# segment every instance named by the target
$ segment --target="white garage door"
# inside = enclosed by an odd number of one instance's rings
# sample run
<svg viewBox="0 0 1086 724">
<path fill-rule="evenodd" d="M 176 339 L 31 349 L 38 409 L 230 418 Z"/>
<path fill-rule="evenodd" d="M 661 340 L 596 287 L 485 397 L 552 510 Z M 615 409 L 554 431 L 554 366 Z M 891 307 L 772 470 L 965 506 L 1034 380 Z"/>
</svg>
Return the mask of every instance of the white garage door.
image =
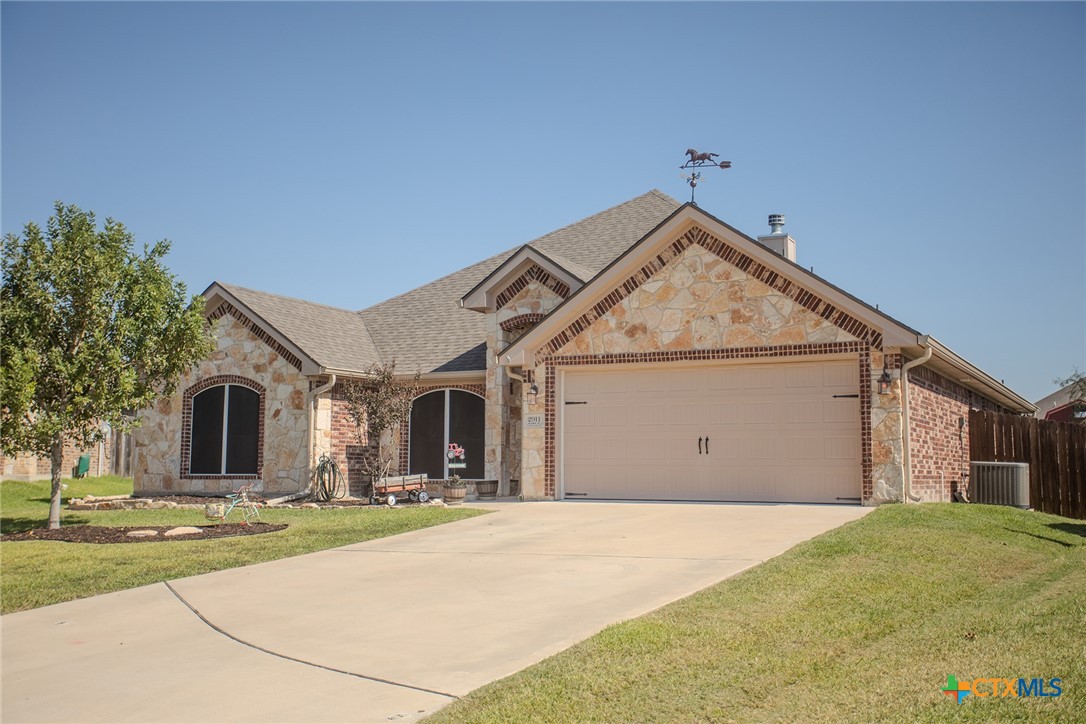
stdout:
<svg viewBox="0 0 1086 724">
<path fill-rule="evenodd" d="M 610 371 L 567 372 L 563 381 L 561 472 L 566 498 L 860 503 L 861 469 L 858 363 L 854 360 Z"/>
</svg>

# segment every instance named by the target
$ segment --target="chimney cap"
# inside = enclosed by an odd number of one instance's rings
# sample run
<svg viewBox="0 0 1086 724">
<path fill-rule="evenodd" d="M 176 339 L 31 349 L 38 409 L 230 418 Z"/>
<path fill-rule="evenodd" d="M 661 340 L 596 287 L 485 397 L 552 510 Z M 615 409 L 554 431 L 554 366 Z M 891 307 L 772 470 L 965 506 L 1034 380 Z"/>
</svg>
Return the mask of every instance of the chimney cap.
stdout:
<svg viewBox="0 0 1086 724">
<path fill-rule="evenodd" d="M 770 214 L 768 217 L 768 222 L 771 228 L 771 235 L 782 234 L 782 228 L 785 223 L 785 218 L 784 214 Z"/>
</svg>

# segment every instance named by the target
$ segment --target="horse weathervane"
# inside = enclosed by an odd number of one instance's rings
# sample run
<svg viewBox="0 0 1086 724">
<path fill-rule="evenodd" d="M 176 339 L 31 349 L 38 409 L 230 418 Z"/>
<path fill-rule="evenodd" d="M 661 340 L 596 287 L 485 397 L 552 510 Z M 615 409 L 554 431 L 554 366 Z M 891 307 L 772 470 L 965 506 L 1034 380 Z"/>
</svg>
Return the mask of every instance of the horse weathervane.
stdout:
<svg viewBox="0 0 1086 724">
<path fill-rule="evenodd" d="M 701 177 L 701 173 L 698 169 L 708 166 L 718 167 L 723 170 L 731 167 L 731 161 L 715 161 L 719 154 L 707 152 L 699 152 L 689 147 L 685 154 L 690 158 L 679 169 L 684 170 L 690 170 L 690 172 L 681 174 L 691 188 L 691 203 L 694 204 L 694 190 Z"/>
</svg>

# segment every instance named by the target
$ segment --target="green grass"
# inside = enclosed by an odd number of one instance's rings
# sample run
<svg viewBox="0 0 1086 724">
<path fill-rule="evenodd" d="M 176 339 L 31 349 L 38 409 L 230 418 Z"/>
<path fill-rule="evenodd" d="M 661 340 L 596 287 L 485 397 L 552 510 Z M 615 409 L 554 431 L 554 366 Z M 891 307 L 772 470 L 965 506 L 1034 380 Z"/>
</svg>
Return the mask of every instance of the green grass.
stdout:
<svg viewBox="0 0 1086 724">
<path fill-rule="evenodd" d="M 105 545 L 42 541 L 12 541 L 0 543 L 0 611 L 7 613 L 167 580 L 292 556 L 397 534 L 478 515 L 485 511 L 461 508 L 401 506 L 391 510 L 383 506 L 336 509 L 262 509 L 262 522 L 289 524 L 286 530 L 267 534 L 210 540 Z M 8 481 L 0 482 L 0 532 L 10 533 L 48 526 L 49 482 Z M 62 525 L 90 524 L 107 526 L 204 525 L 208 523 L 200 510 L 62 511 Z M 68 480 L 64 498 L 132 493 L 131 479 L 116 478 Z"/>
<path fill-rule="evenodd" d="M 813 539 L 756 568 L 640 618 L 611 626 L 596 636 L 515 675 L 482 688 L 436 713 L 432 722 L 537 722 L 954 721 L 959 720 L 1086 721 L 1086 523 L 1043 514 L 991 506 L 933 504 L 884 506 L 860 520 Z M 1061 677 L 1063 693 L 1059 698 L 968 698 L 960 706 L 939 692 L 950 673 L 965 681 L 983 677 Z"/>
</svg>

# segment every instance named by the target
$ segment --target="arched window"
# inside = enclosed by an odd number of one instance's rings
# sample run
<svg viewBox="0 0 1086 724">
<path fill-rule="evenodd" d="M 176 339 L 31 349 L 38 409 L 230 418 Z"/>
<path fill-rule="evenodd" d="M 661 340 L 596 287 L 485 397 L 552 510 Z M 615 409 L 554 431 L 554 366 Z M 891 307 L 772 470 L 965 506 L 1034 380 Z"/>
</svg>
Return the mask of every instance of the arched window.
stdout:
<svg viewBox="0 0 1086 724">
<path fill-rule="evenodd" d="M 458 473 L 463 479 L 478 480 L 484 477 L 484 452 L 485 404 L 483 398 L 463 390 L 441 389 L 422 395 L 413 402 L 410 421 L 409 464 L 410 474 L 425 474 L 432 479 L 447 479 L 451 473 Z M 449 443 L 456 443 L 465 449 L 466 468 L 449 470 L 446 455 Z"/>
<path fill-rule="evenodd" d="M 260 393 L 237 384 L 224 384 L 205 389 L 192 397 L 189 472 L 193 475 L 258 475 L 260 435 Z"/>
</svg>

